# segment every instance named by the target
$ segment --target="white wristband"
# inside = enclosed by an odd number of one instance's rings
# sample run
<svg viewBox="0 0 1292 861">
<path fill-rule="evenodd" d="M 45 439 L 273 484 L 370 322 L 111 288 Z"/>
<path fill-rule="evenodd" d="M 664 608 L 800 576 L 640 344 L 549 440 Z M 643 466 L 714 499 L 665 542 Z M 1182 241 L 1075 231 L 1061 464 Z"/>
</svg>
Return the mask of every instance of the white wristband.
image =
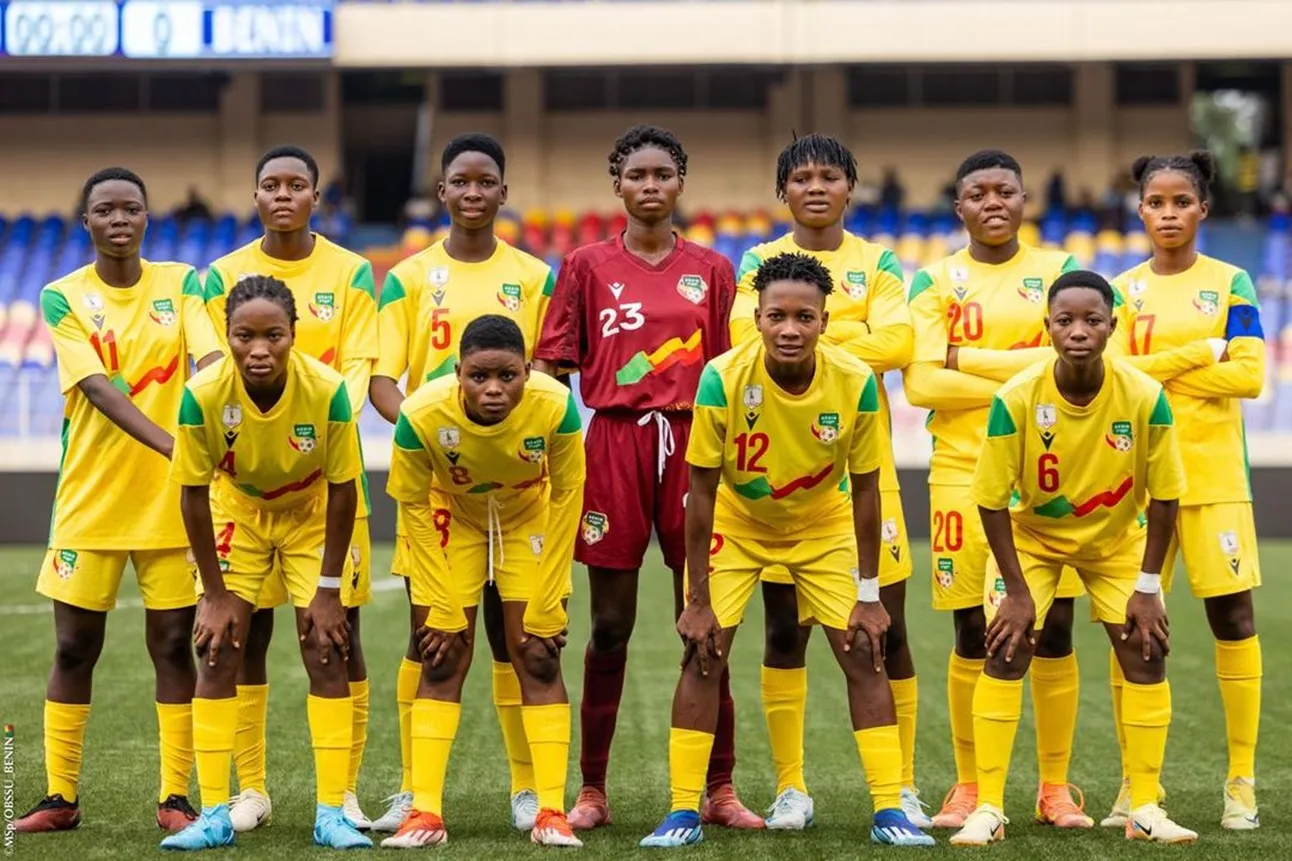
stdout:
<svg viewBox="0 0 1292 861">
<path fill-rule="evenodd" d="M 859 579 L 857 586 L 857 601 L 867 603 L 876 603 L 880 601 L 879 582 L 877 577 L 863 579 Z"/>
<path fill-rule="evenodd" d="M 1140 572 L 1135 586 L 1135 591 L 1147 594 L 1157 594 L 1161 592 L 1161 575 Z"/>
<path fill-rule="evenodd" d="M 323 589 L 341 589 L 341 577 L 332 577 L 320 576 L 318 583 L 318 588 Z"/>
</svg>

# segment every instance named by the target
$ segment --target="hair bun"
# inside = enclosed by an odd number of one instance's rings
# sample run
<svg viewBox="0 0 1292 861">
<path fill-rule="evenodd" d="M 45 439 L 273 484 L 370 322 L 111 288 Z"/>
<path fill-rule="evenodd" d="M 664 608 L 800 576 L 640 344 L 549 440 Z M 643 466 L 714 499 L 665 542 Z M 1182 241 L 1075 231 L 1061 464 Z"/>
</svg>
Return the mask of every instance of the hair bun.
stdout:
<svg viewBox="0 0 1292 861">
<path fill-rule="evenodd" d="M 1149 165 L 1156 157 L 1152 155 L 1144 155 L 1135 159 L 1130 168 L 1132 178 L 1137 184 L 1142 182 Z"/>
<path fill-rule="evenodd" d="M 1197 168 L 1205 183 L 1209 185 L 1214 181 L 1217 171 L 1217 167 L 1214 154 L 1208 150 L 1195 150 L 1189 154 L 1188 158 Z"/>
</svg>

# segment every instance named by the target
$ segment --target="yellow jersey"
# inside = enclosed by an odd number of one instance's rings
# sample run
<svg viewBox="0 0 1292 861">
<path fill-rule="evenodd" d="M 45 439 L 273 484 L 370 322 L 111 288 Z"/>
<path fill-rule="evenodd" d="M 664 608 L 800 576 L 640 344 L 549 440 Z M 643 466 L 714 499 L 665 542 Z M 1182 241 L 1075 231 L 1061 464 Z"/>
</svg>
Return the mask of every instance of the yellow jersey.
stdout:
<svg viewBox="0 0 1292 861">
<path fill-rule="evenodd" d="M 748 342 L 710 361 L 702 372 L 686 456 L 688 464 L 703 468 L 722 468 L 715 513 L 715 531 L 756 540 L 805 539 L 850 535 L 854 532 L 849 476 L 879 469 L 885 457 L 877 378 L 868 366 L 837 347 L 818 342 L 814 378 L 805 392 L 796 395 L 785 392 L 772 379 L 765 368 L 765 352 L 761 340 Z"/>
<path fill-rule="evenodd" d="M 1079 561 L 1109 558 L 1137 538 L 1136 522 L 1150 499 L 1177 500 L 1185 493 L 1185 479 L 1170 406 L 1160 384 L 1123 362 L 1105 357 L 1105 381 L 1092 402 L 1078 407 L 1062 397 L 1053 378 L 1058 356 L 1028 368 L 1004 385 L 994 398 L 987 423 L 985 442 L 974 474 L 972 492 L 975 503 L 987 509 L 1010 509 L 1016 536 L 1058 557 Z"/>
<path fill-rule="evenodd" d="M 76 385 L 94 375 L 102 374 L 154 423 L 173 436 L 189 364 L 223 349 L 202 306 L 202 288 L 193 269 L 185 264 L 142 262 L 142 279 L 129 288 L 112 287 L 100 280 L 92 263 L 44 287 L 39 298 L 42 315 L 52 335 L 65 402 L 60 467 L 51 526 L 50 545 L 89 550 L 146 550 L 185 547 L 188 543 L 179 513 L 178 492 L 166 483 L 167 460 L 133 439 L 92 405 Z"/>
<path fill-rule="evenodd" d="M 380 296 L 378 311 L 380 355 L 373 373 L 398 380 L 408 371 L 406 393 L 410 395 L 423 383 L 453 373 L 461 334 L 469 322 L 485 314 L 501 314 L 515 320 L 524 335 L 527 359 L 531 358 L 555 284 L 551 268 L 544 262 L 499 240 L 491 258 L 477 263 L 461 262 L 450 257 L 442 240 L 395 265 L 387 274 Z"/>
<path fill-rule="evenodd" d="M 964 486 L 971 485 L 975 464 L 982 447 L 992 397 L 1001 384 L 1034 363 L 1054 356 L 1044 324 L 1049 287 L 1060 274 L 1080 268 L 1073 257 L 1064 251 L 1038 249 L 1021 243 L 1018 253 L 1007 262 L 994 265 L 977 262 L 966 248 L 916 272 L 911 282 L 908 301 L 914 328 L 914 348 L 911 363 L 904 373 L 905 393 L 912 405 L 929 409 L 926 425 L 934 440 L 928 483 L 935 485 Z M 958 347 L 957 371 L 944 368 L 949 345 Z"/>
<path fill-rule="evenodd" d="M 1154 274 L 1149 261 L 1126 271 L 1113 282 L 1119 293 L 1119 325 L 1114 337 L 1119 351 L 1126 354 L 1126 361 L 1163 383 L 1178 423 L 1180 442 L 1190 486 L 1180 504 L 1195 505 L 1251 501 L 1245 434 L 1240 399 L 1259 397 L 1265 381 L 1265 345 L 1258 300 L 1250 276 L 1242 269 L 1200 254 L 1189 270 L 1169 277 Z M 1208 342 L 1209 337 L 1227 340 L 1228 361 L 1216 363 Z"/>
<path fill-rule="evenodd" d="M 170 472 L 172 481 L 183 486 L 215 485 L 214 491 L 270 511 L 289 509 L 326 496 L 328 483 L 338 484 L 358 479 L 362 473 L 357 431 L 345 382 L 338 372 L 293 349 L 288 359 L 286 385 L 277 403 L 265 413 L 250 398 L 235 362 L 227 356 L 204 369 L 188 381 L 178 413 L 179 430 Z"/>
</svg>

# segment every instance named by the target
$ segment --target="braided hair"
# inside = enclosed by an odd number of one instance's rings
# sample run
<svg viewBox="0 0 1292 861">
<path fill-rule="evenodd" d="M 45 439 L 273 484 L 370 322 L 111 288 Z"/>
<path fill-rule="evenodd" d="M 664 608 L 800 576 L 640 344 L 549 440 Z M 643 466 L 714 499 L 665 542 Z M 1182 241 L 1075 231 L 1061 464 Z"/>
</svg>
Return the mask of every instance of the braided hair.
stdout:
<svg viewBox="0 0 1292 861">
<path fill-rule="evenodd" d="M 645 148 L 654 147 L 667 152 L 675 164 L 679 177 L 685 177 L 687 170 L 687 155 L 679 139 L 669 131 L 660 127 L 648 125 L 638 125 L 630 128 L 617 139 L 611 152 L 608 157 L 610 175 L 616 179 L 621 178 L 624 164 L 630 155 Z"/>
</svg>

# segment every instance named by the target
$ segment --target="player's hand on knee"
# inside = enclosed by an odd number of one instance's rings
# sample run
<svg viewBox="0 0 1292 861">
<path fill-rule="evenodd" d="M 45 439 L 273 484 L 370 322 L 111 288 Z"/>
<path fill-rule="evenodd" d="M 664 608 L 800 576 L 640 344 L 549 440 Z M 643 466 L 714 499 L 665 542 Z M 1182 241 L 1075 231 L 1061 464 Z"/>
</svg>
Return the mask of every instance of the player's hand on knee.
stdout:
<svg viewBox="0 0 1292 861">
<path fill-rule="evenodd" d="M 198 604 L 194 625 L 194 644 L 199 653 L 205 652 L 207 665 L 214 668 L 217 664 L 220 650 L 226 645 L 230 645 L 233 649 L 240 649 L 237 628 L 237 599 L 233 594 L 226 591 L 221 593 L 207 593 L 202 596 Z"/>
<path fill-rule="evenodd" d="M 337 590 L 318 589 L 304 613 L 301 626 L 300 639 L 303 643 L 313 633 L 314 643 L 319 650 L 321 663 L 328 664 L 331 652 L 334 647 L 341 655 L 343 660 L 348 660 L 350 624 Z"/>
<path fill-rule="evenodd" d="M 538 641 L 550 657 L 557 657 L 567 644 L 568 628 L 551 637 L 543 637 L 531 634 L 526 630 L 520 642 L 523 647 L 532 641 Z"/>
<path fill-rule="evenodd" d="M 891 624 L 891 618 L 882 603 L 857 601 L 850 616 L 844 644 L 845 652 L 868 649 L 873 668 L 876 673 L 882 672 L 886 651 L 885 646 L 886 636 Z"/>
<path fill-rule="evenodd" d="M 698 666 L 702 676 L 708 676 L 710 660 L 720 660 L 722 655 L 721 642 L 722 630 L 711 604 L 692 601 L 687 604 L 678 620 L 676 628 L 684 643 L 684 653 L 681 665 L 683 669 L 694 659 L 698 660 Z"/>
<path fill-rule="evenodd" d="M 450 632 L 424 626 L 418 630 L 419 649 L 424 662 L 428 662 L 432 668 L 439 668 L 454 650 L 455 646 L 459 644 L 469 650 L 471 645 L 470 634 L 466 631 Z"/>
<path fill-rule="evenodd" d="M 1035 646 L 1035 629 L 1036 615 L 1034 603 L 1029 593 L 1006 594 L 988 627 L 986 635 L 987 655 L 993 658 L 1003 646 L 1006 663 L 1012 662 L 1020 644 L 1024 642 L 1030 647 Z"/>
<path fill-rule="evenodd" d="M 1153 647 L 1154 640 L 1159 644 L 1163 657 L 1169 654 L 1169 622 L 1164 605 L 1158 594 L 1151 594 L 1136 591 L 1127 602 L 1126 620 L 1120 637 L 1125 643 L 1138 631 L 1143 660 L 1147 662 L 1153 659 Z"/>
</svg>

